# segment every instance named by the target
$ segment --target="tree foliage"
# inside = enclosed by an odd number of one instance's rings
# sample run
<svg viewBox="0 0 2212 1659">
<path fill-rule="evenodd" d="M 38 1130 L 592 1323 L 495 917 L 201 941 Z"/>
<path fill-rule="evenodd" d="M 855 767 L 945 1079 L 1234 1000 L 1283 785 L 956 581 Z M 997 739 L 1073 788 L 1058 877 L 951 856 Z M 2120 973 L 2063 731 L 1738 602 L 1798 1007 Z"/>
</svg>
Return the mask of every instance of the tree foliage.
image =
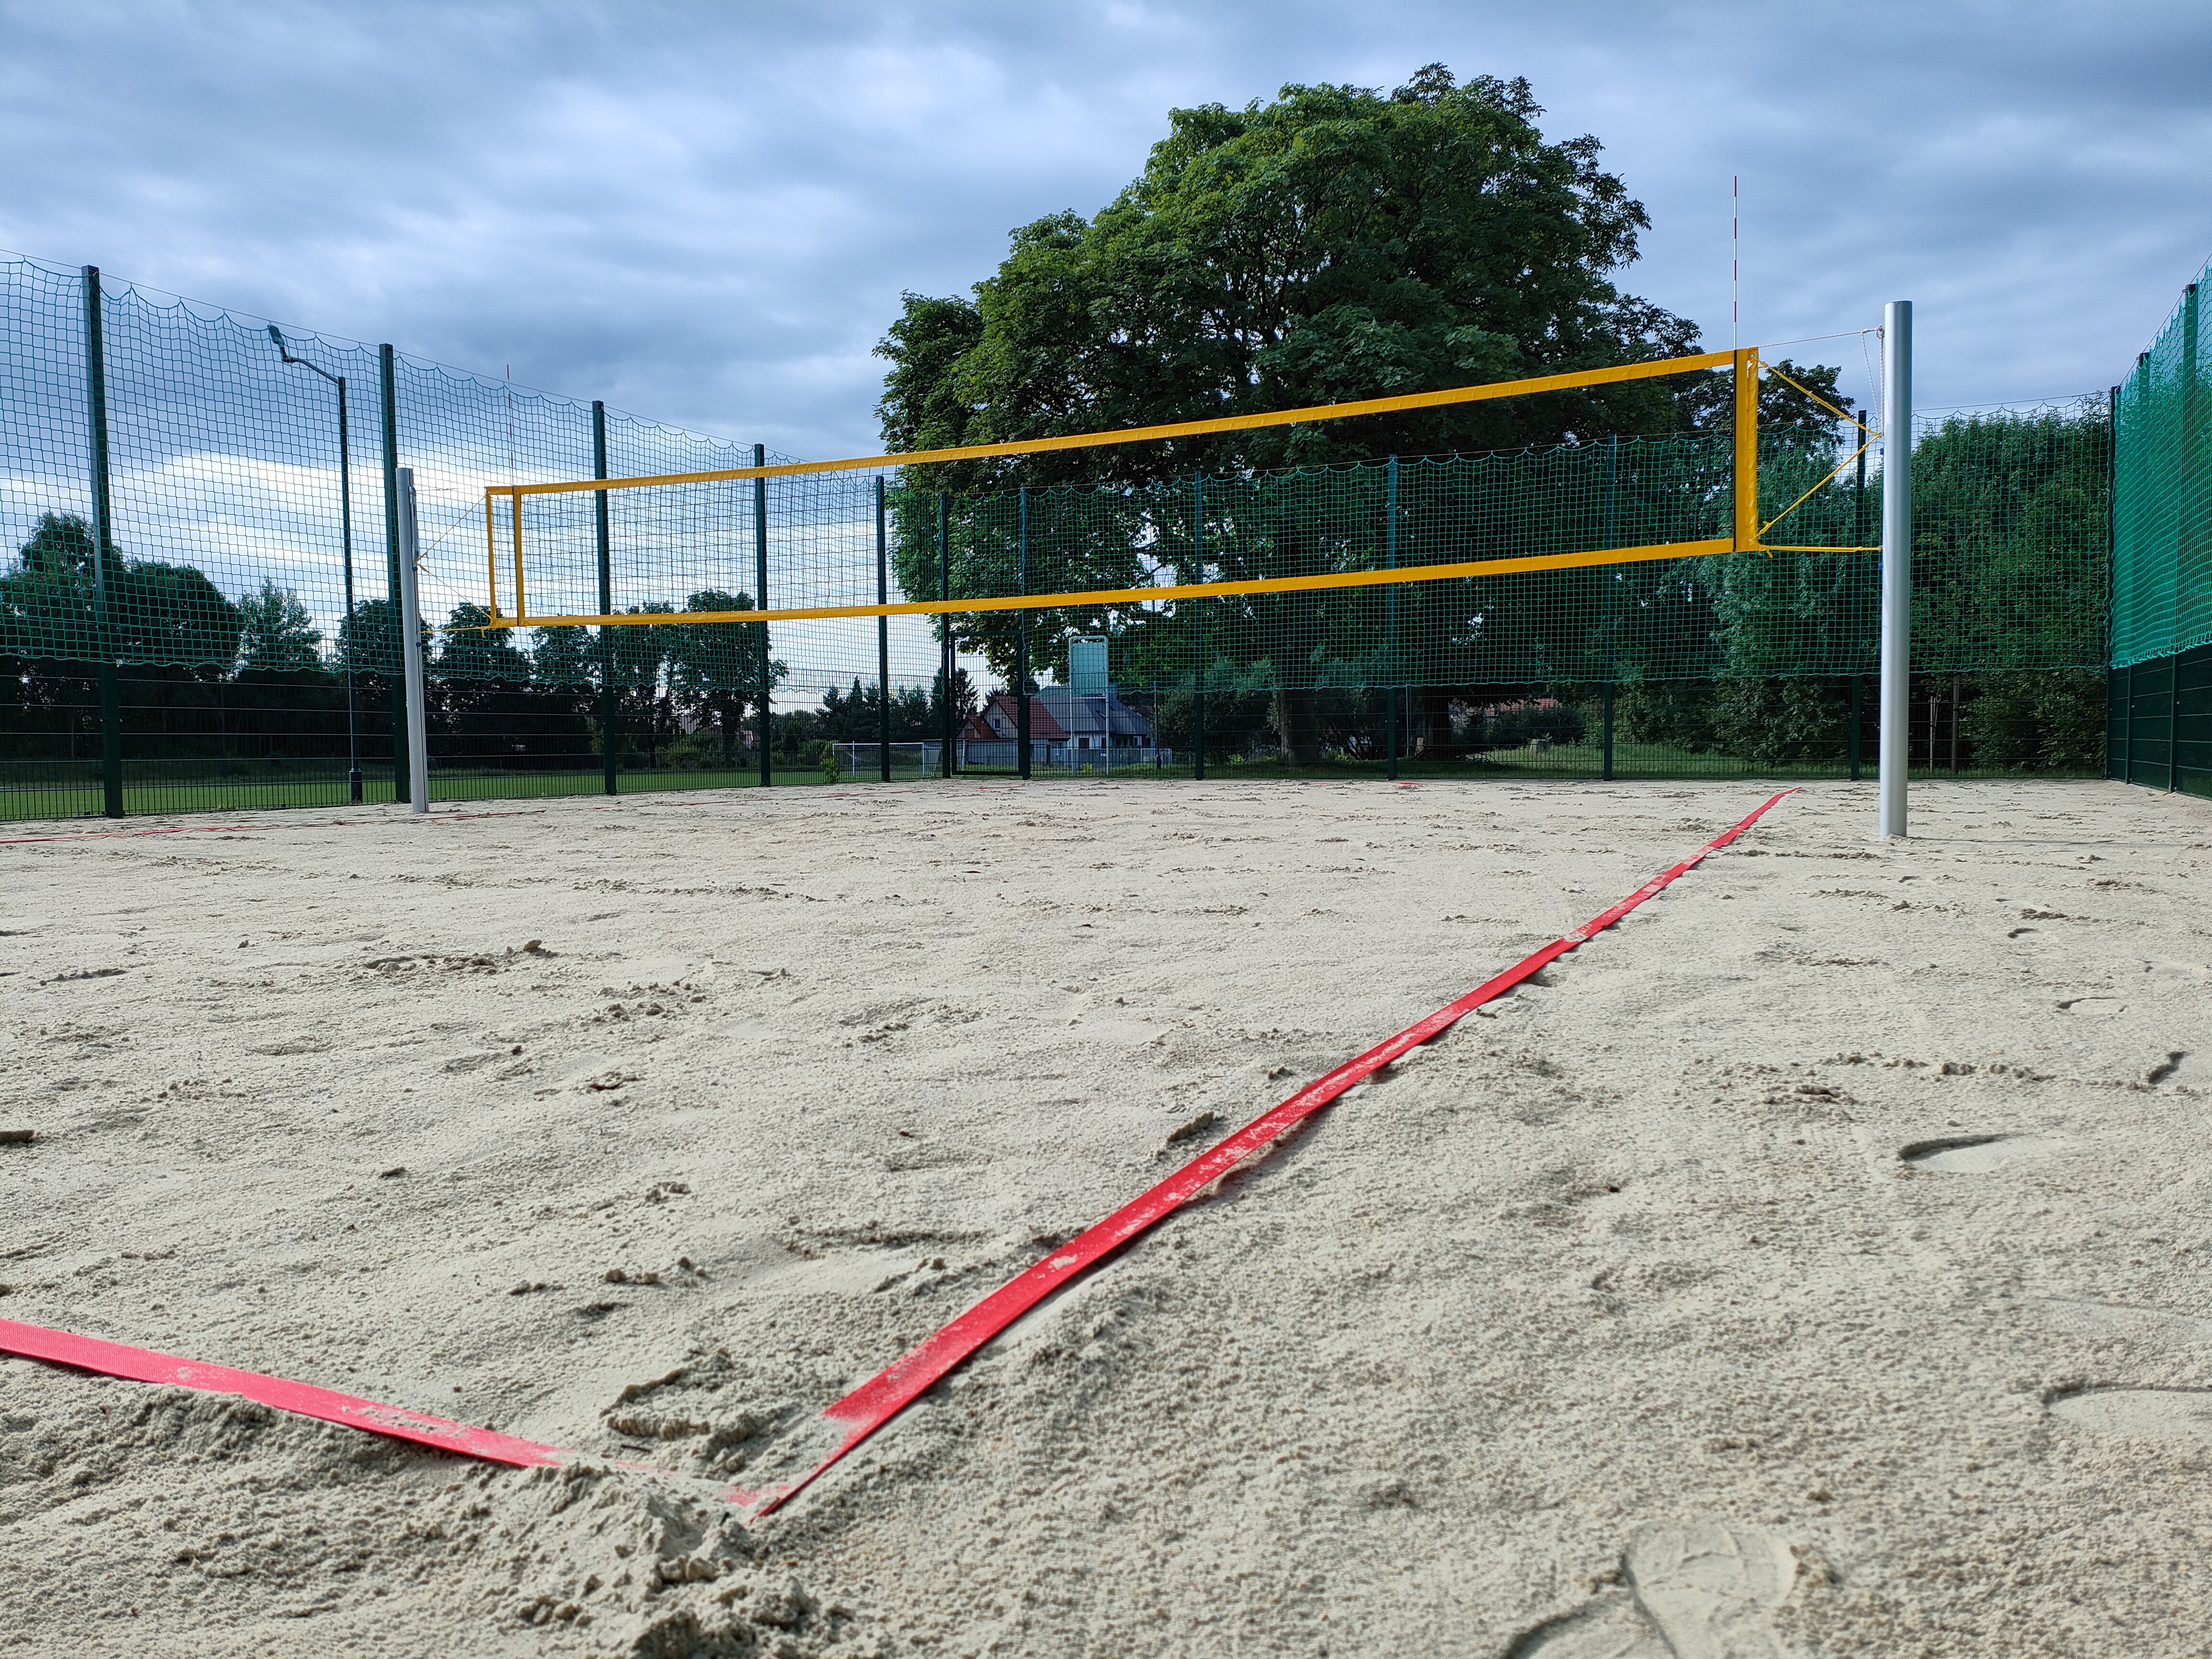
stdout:
<svg viewBox="0 0 2212 1659">
<path fill-rule="evenodd" d="M 1391 94 L 1351 86 L 1288 86 L 1273 102 L 1175 110 L 1143 173 L 1093 218 L 1058 213 L 1018 229 L 1000 268 L 965 298 L 911 295 L 878 350 L 890 364 L 878 415 L 894 451 L 1029 439 L 1304 406 L 1680 355 L 1694 344 L 1694 326 L 1615 286 L 1649 221 L 1588 137 L 1547 141 L 1528 82 L 1480 76 L 1462 84 L 1433 64 Z M 1722 403 L 1650 381 L 1344 421 L 909 469 L 896 512 L 898 574 L 907 593 L 933 596 L 942 584 L 935 491 L 959 495 L 951 593 L 1013 591 L 1017 541 L 1004 493 L 1030 489 L 1030 591 L 1141 586 L 1166 569 L 1211 577 L 1276 576 L 1380 562 L 1372 527 L 1278 511 L 1265 490 L 1251 493 L 1239 513 L 1164 512 L 1138 492 L 1200 473 L 1230 478 L 1378 458 L 1571 444 L 1607 434 L 1692 431 L 1726 412 L 1723 375 Z M 1317 740 L 1317 662 L 1375 658 L 1378 599 L 1303 594 L 1235 607 L 1224 638 L 1265 639 L 1286 756 L 1306 759 Z M 1111 606 L 1028 613 L 1031 661 L 1055 668 L 1067 634 L 1103 629 L 1140 655 L 1162 613 Z M 1020 618 L 1005 613 L 959 619 L 957 636 L 1011 678 Z M 1261 661 L 1248 653 L 1224 664 L 1242 678 Z M 1085 501 L 1040 492 L 1091 485 Z"/>
</svg>

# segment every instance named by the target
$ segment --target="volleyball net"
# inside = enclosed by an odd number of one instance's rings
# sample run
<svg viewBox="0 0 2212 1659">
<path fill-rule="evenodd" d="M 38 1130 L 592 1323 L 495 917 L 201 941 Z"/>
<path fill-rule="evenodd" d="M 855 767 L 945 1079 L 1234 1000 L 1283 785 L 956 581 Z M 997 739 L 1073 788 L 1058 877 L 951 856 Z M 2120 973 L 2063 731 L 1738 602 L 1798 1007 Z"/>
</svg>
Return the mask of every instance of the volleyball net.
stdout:
<svg viewBox="0 0 2212 1659">
<path fill-rule="evenodd" d="M 1832 410 L 1859 441 L 1807 485 L 1802 444 L 1762 494 L 1756 413 L 1761 363 L 1754 348 L 1353 402 L 1109 431 L 828 461 L 790 462 L 652 477 L 489 484 L 484 490 L 484 629 L 758 624 L 863 618 L 1083 612 L 1102 621 L 1207 600 L 1254 600 L 1751 553 L 1869 551 L 1832 511 L 1808 508 L 1875 436 L 1844 410 Z M 905 469 L 1206 437 L 1264 427 L 1318 423 L 1716 371 L 1732 379 L 1735 421 L 1729 433 L 1627 444 L 1612 437 L 1535 455 L 1435 458 L 1302 472 L 951 498 L 902 485 Z M 620 598 L 641 575 L 649 586 L 693 582 L 702 595 L 744 593 L 743 603 L 719 609 Z M 1812 543 L 1771 534 L 1796 514 Z"/>
</svg>

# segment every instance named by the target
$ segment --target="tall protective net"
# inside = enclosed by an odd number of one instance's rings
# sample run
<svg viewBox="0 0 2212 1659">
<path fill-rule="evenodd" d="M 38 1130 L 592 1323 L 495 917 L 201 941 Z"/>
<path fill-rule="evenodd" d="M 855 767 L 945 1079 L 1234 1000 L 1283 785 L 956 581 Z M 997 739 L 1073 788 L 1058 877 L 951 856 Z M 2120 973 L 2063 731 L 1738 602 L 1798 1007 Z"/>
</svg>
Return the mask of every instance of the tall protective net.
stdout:
<svg viewBox="0 0 2212 1659">
<path fill-rule="evenodd" d="M 481 489 L 486 482 L 589 474 L 595 462 L 592 406 L 393 354 L 388 457 L 385 374 L 378 347 L 288 329 L 282 349 L 263 324 L 106 280 L 100 307 L 98 389 L 104 392 L 108 516 L 105 555 L 96 562 L 93 363 L 82 274 L 24 258 L 0 264 L 0 815 L 100 811 L 103 738 L 98 663 L 116 664 L 120 748 L 131 810 L 342 801 L 356 749 L 371 799 L 392 798 L 399 634 L 386 461 L 414 468 L 422 528 L 423 613 L 434 623 L 466 619 L 484 584 L 457 556 L 482 544 Z M 527 653 L 473 635 L 447 635 L 432 648 L 433 749 L 443 793 L 511 793 L 529 775 L 568 788 L 566 775 L 596 768 L 604 670 L 556 640 Z M 750 463 L 752 448 L 607 411 L 603 419 L 609 465 L 629 472 L 694 470 Z M 623 687 L 617 700 L 650 705 L 659 688 Z M 340 459 L 341 377 L 346 446 Z"/>
<path fill-rule="evenodd" d="M 2185 294 L 2153 344 L 2112 394 L 2116 412 L 2112 616 L 2112 698 L 2107 751 L 2112 775 L 2155 787 L 2212 793 L 2212 319 L 2199 298 L 2212 266 Z"/>
<path fill-rule="evenodd" d="M 753 447 L 668 428 L 593 407 L 364 346 L 105 284 L 94 358 L 80 272 L 0 260 L 0 811 L 14 817 L 100 811 L 118 775 L 126 810 L 342 803 L 356 755 L 368 800 L 393 797 L 399 635 L 390 468 L 416 472 L 434 794 L 446 797 L 757 781 L 763 741 L 777 781 L 942 769 L 948 729 L 961 766 L 1015 765 L 991 698 L 1028 670 L 1046 765 L 1183 774 L 1211 765 L 1414 765 L 1550 772 L 1843 771 L 1871 740 L 1877 560 L 1881 477 L 1846 465 L 1856 428 L 1760 434 L 1759 516 L 1792 550 L 1626 562 L 1522 574 L 1198 599 L 1129 597 L 956 614 L 949 683 L 936 617 L 684 623 L 684 614 L 1156 587 L 1726 540 L 1733 442 L 1728 433 L 1607 439 L 1534 453 L 1420 457 L 1319 471 L 943 499 L 889 474 L 836 473 L 525 497 L 520 562 L 511 520 L 484 516 L 485 486 L 593 477 L 633 477 L 755 465 Z M 2103 665 L 2110 428 L 2103 399 L 1924 422 L 1917 435 L 1916 763 L 2003 768 L 2085 764 L 2049 689 Z M 1104 641 L 1101 754 L 1084 754 L 1069 642 Z M 670 617 L 647 626 L 486 627 L 495 614 Z M 92 405 L 104 392 L 108 532 L 99 550 Z M 102 719 L 101 663 L 112 665 L 114 714 Z"/>
</svg>

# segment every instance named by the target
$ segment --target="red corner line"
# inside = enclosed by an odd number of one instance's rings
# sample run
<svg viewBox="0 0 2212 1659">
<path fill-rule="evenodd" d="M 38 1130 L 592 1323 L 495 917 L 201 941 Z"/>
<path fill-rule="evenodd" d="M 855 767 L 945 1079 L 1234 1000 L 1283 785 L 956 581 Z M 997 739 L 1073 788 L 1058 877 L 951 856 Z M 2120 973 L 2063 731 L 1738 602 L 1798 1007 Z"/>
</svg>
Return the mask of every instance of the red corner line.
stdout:
<svg viewBox="0 0 2212 1659">
<path fill-rule="evenodd" d="M 1413 1048 L 1431 1041 L 1478 1007 L 1527 981 L 1548 963 L 1591 939 L 1746 831 L 1796 788 L 1778 792 L 1734 826 L 1592 920 L 1298 1091 L 974 1305 L 865 1384 L 824 1409 L 812 1428 L 832 1448 L 799 1479 L 758 1492 L 732 1488 L 723 1495 L 754 1518 L 773 1513 L 1024 1313 L 1189 1202 L 1291 1127 Z M 583 1455 L 300 1382 L 0 1318 L 0 1352 L 131 1380 L 234 1395 L 287 1412 L 497 1463 L 525 1468 L 568 1463 Z M 665 1475 L 647 1465 L 618 1462 L 617 1466 Z"/>
</svg>

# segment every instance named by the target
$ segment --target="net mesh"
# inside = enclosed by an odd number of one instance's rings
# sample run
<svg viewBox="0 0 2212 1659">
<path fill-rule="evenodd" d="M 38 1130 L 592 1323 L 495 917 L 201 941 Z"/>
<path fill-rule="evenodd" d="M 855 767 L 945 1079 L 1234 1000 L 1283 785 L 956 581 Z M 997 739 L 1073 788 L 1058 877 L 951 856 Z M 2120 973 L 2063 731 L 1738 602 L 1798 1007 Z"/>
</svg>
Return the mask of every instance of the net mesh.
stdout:
<svg viewBox="0 0 2212 1659">
<path fill-rule="evenodd" d="M 123 757 L 136 805 L 215 805 L 319 799 L 356 750 L 374 796 L 391 794 L 399 636 L 386 464 L 415 469 L 431 680 L 431 755 L 444 794 L 584 787 L 617 763 L 630 787 L 752 777 L 763 680 L 773 685 L 773 747 L 811 775 L 826 744 L 892 741 L 904 764 L 935 770 L 947 713 L 963 719 L 1018 671 L 1065 686 L 1072 638 L 1104 637 L 1115 695 L 1142 714 L 1155 766 L 1206 753 L 1469 752 L 1599 728 L 1617 693 L 1620 741 L 1665 746 L 1668 765 L 1837 762 L 1850 746 L 1849 680 L 1875 667 L 1877 562 L 1881 476 L 1847 465 L 1856 428 L 1762 432 L 1759 504 L 1771 540 L 1804 549 L 1308 592 L 1056 605 L 955 617 L 957 672 L 945 684 L 935 617 L 793 621 L 759 625 L 681 622 L 682 613 L 1004 596 L 1376 570 L 1725 538 L 1730 532 L 1730 436 L 1701 432 L 1120 488 L 939 497 L 889 474 L 832 473 L 609 491 L 604 601 L 596 493 L 526 496 L 520 567 L 510 520 L 484 518 L 483 488 L 592 476 L 592 406 L 396 355 L 387 456 L 383 366 L 374 346 L 263 325 L 109 281 L 100 305 L 112 520 L 96 553 L 84 280 L 77 271 L 0 259 L 0 750 L 9 812 L 91 810 L 100 800 L 100 659 L 119 664 Z M 1917 435 L 1915 673 L 1995 675 L 2102 665 L 2108 599 L 2118 641 L 2152 637 L 2106 577 L 2111 427 L 2102 399 L 1923 422 Z M 605 470 L 615 477 L 745 467 L 753 447 L 606 412 Z M 526 599 L 529 615 L 630 612 L 678 617 L 656 627 L 483 629 Z M 2122 468 L 2147 465 L 2130 419 L 2187 403 L 2142 370 L 2123 409 Z M 2156 544 L 2195 551 L 2158 640 L 2179 638 L 2203 605 L 2202 536 Z M 2181 551 L 2152 551 L 2136 563 L 2172 573 Z M 1963 694 L 1948 701 L 1954 752 Z"/>
<path fill-rule="evenodd" d="M 2203 277 L 2189 287 L 2153 345 L 2116 392 L 2117 438 L 2111 664 L 2122 668 L 2212 642 L 2212 473 L 2206 463 L 2208 409 L 2206 376 L 2210 319 L 2199 302 Z"/>
<path fill-rule="evenodd" d="M 1204 673 L 1292 688 L 1862 674 L 1876 666 L 1878 563 L 1863 548 L 1880 517 L 1881 478 L 1835 469 L 1850 453 L 1840 433 L 1791 431 L 1761 434 L 1760 514 L 1790 549 L 1316 591 L 1060 605 L 959 615 L 955 638 L 1001 679 L 1013 674 L 1022 629 L 1032 671 L 1065 678 L 1068 639 L 1106 635 L 1117 684 L 1184 687 Z M 1726 434 L 1591 443 L 1509 454 L 1433 457 L 1135 488 L 1058 489 L 945 500 L 934 494 L 886 484 L 884 507 L 892 599 L 955 601 L 1309 576 L 1726 540 L 1730 516 L 1731 441 Z M 1923 422 L 1916 439 L 1916 672 L 2094 667 L 2103 662 L 2107 424 L 2101 399 L 1977 413 Z M 751 588 L 758 555 L 750 479 L 610 492 L 622 593 L 669 610 L 700 609 L 684 587 Z M 769 478 L 769 603 L 777 610 L 872 603 L 877 592 L 875 480 L 858 473 Z M 592 495 L 524 497 L 523 559 L 532 613 L 592 610 Z M 769 626 L 791 689 L 817 691 L 873 666 L 872 620 L 781 620 Z M 903 659 L 935 672 L 929 620 L 901 617 Z M 512 609 L 513 539 L 502 502 L 494 526 L 505 598 Z"/>
</svg>

